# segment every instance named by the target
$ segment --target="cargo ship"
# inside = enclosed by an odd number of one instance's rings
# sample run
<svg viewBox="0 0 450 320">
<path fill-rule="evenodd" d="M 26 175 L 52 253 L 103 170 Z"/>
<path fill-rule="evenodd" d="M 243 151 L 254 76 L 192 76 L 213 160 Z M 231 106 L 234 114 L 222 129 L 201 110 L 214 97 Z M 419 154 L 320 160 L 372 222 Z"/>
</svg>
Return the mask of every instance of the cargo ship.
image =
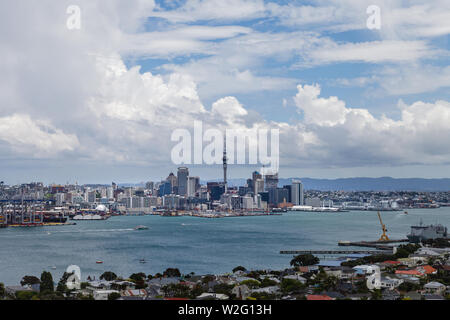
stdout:
<svg viewBox="0 0 450 320">
<path fill-rule="evenodd" d="M 440 238 L 447 238 L 448 233 L 447 232 L 447 227 L 440 224 L 432 225 L 423 225 L 422 220 L 418 226 L 411 226 L 411 233 L 407 235 L 408 240 L 413 243 L 417 243 L 428 240 L 432 240 Z"/>
</svg>

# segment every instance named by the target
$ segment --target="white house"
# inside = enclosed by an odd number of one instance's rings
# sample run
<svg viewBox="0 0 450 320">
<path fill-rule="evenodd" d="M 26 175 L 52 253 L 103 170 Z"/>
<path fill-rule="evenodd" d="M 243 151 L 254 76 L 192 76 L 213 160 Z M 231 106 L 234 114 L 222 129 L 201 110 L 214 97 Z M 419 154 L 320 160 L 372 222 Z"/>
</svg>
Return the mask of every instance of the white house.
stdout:
<svg viewBox="0 0 450 320">
<path fill-rule="evenodd" d="M 426 284 L 425 283 L 424 288 L 427 293 L 437 294 L 441 294 L 446 291 L 446 286 L 441 283 L 437 282 L 430 282 Z"/>
<path fill-rule="evenodd" d="M 114 293 L 119 293 L 119 291 L 115 290 L 94 290 L 93 292 L 93 296 L 95 300 L 108 300 L 108 298 L 109 294 Z"/>
</svg>

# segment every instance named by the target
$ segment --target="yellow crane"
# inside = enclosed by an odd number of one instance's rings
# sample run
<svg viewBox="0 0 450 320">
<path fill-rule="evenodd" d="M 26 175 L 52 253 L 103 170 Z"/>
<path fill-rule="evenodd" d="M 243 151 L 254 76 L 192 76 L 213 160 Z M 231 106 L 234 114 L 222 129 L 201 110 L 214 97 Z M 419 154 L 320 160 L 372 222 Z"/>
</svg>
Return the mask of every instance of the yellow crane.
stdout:
<svg viewBox="0 0 450 320">
<path fill-rule="evenodd" d="M 383 234 L 381 236 L 378 241 L 388 241 L 390 240 L 386 233 L 387 231 L 386 226 L 383 224 L 381 216 L 379 211 L 377 212 L 378 214 L 379 220 L 382 228 Z"/>
</svg>

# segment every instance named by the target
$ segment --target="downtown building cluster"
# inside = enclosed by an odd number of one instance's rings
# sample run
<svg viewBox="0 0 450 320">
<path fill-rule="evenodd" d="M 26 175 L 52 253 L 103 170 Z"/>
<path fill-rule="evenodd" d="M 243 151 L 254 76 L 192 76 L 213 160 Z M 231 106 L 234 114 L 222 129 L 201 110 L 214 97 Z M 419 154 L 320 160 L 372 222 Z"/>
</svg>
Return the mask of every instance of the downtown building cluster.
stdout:
<svg viewBox="0 0 450 320">
<path fill-rule="evenodd" d="M 179 167 L 176 174 L 170 173 L 165 180 L 157 182 L 149 181 L 143 185 L 131 186 L 122 186 L 113 182 L 109 185 L 83 185 L 73 184 L 44 186 L 44 183 L 32 183 L 15 186 L 9 186 L 2 184 L 0 188 L 0 197 L 3 203 L 13 202 L 44 203 L 49 207 L 66 208 L 73 211 L 87 209 L 105 211 L 118 214 L 147 214 L 157 212 L 192 211 L 203 212 L 240 212 L 265 211 L 275 208 L 283 208 L 294 205 L 304 205 L 304 191 L 303 184 L 298 180 L 292 180 L 292 184 L 278 187 L 278 173 L 263 175 L 256 171 L 252 175 L 243 186 L 228 186 L 227 181 L 201 183 L 200 177 L 190 175 L 188 167 Z"/>
</svg>

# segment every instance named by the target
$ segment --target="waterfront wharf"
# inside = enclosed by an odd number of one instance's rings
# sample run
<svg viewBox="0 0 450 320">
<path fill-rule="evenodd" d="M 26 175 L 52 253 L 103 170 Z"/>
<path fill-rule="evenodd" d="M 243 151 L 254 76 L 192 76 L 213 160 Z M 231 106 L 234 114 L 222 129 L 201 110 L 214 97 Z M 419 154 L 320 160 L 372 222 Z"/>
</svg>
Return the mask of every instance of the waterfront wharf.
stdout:
<svg viewBox="0 0 450 320">
<path fill-rule="evenodd" d="M 340 246 L 349 246 L 366 247 L 375 248 L 379 250 L 391 250 L 394 248 L 393 247 L 386 244 L 395 243 L 402 243 L 409 242 L 409 240 L 407 239 L 395 239 L 397 240 L 377 241 L 361 241 L 357 242 L 345 241 L 341 241 L 337 244 Z"/>
</svg>

